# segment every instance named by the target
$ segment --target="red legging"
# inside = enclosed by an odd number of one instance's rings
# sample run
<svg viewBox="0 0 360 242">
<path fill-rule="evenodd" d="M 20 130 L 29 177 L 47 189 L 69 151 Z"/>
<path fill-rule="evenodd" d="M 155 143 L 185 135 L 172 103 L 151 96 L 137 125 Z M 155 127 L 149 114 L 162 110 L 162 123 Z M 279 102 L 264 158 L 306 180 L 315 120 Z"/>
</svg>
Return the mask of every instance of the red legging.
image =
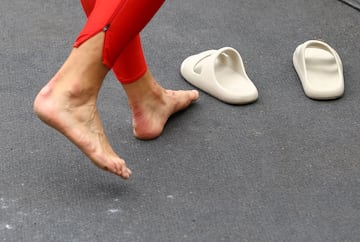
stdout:
<svg viewBox="0 0 360 242">
<path fill-rule="evenodd" d="M 74 44 L 75 49 L 81 45 L 81 44 L 101 31 L 105 31 L 105 36 L 103 50 L 103 62 L 109 69 L 113 69 L 114 73 L 121 83 L 130 83 L 137 80 L 147 71 L 147 67 L 141 44 L 139 33 L 151 19 L 164 2 L 166 0 L 80 0 L 88 19 L 83 29 L 80 33 Z"/>
</svg>

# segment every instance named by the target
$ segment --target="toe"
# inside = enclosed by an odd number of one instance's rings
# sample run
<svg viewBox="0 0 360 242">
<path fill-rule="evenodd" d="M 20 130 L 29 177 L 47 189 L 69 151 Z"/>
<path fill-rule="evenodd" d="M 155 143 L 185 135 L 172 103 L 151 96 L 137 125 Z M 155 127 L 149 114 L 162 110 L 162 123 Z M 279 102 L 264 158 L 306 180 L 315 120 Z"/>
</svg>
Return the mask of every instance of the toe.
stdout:
<svg viewBox="0 0 360 242">
<path fill-rule="evenodd" d="M 125 179 L 128 179 L 129 178 L 131 174 L 131 170 L 129 168 L 128 169 L 124 160 L 120 159 L 120 160 L 117 165 L 118 175 Z"/>
<path fill-rule="evenodd" d="M 192 96 L 191 97 L 192 101 L 196 101 L 199 97 L 199 92 L 196 90 L 192 90 L 192 94 L 191 92 Z"/>
<path fill-rule="evenodd" d="M 189 91 L 181 91 L 177 94 L 179 94 L 177 103 L 175 106 L 175 112 L 179 111 L 186 108 L 192 103 L 196 101 L 199 97 L 199 92 L 196 90 L 193 90 Z"/>
</svg>

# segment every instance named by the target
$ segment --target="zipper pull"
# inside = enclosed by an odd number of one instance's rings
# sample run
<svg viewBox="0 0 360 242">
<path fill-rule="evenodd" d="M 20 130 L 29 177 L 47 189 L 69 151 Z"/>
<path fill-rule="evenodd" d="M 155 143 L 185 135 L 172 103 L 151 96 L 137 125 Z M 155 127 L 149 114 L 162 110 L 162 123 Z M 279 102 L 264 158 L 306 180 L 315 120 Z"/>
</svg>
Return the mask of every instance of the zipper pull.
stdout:
<svg viewBox="0 0 360 242">
<path fill-rule="evenodd" d="M 103 32 L 105 32 L 109 29 L 110 25 L 111 24 L 107 24 L 103 29 Z"/>
</svg>

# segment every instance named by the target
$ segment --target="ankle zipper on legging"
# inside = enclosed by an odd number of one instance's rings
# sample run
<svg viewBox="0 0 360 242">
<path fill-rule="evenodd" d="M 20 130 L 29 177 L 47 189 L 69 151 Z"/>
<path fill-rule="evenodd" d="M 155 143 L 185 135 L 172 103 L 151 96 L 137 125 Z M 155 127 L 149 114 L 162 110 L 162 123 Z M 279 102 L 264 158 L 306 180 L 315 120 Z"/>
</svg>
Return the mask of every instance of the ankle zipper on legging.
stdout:
<svg viewBox="0 0 360 242">
<path fill-rule="evenodd" d="M 111 23 L 118 13 L 123 8 L 127 1 L 128 0 L 124 0 L 120 3 L 123 3 L 118 5 L 113 13 L 109 19 L 107 24 L 104 26 L 103 31 L 104 32 L 105 32 L 110 28 L 111 24 Z"/>
</svg>

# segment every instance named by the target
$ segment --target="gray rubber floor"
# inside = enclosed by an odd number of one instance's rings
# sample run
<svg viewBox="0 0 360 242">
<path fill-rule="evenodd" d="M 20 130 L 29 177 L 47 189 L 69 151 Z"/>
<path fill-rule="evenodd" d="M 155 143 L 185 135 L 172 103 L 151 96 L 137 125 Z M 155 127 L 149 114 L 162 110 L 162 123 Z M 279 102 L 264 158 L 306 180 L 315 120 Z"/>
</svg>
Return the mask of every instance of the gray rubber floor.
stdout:
<svg viewBox="0 0 360 242">
<path fill-rule="evenodd" d="M 259 90 L 259 100 L 254 104 L 243 106 L 227 105 L 203 93 L 199 101 L 170 120 L 162 136 L 154 141 L 139 141 L 132 136 L 131 117 L 124 92 L 111 73 L 107 78 L 99 98 L 99 109 L 108 135 L 114 148 L 128 163 L 134 174 L 130 181 L 124 181 L 93 166 L 82 153 L 65 138 L 39 121 L 32 112 L 32 100 L 39 90 L 62 64 L 85 20 L 80 3 L 73 0 L 2 0 L 0 16 L 0 113 L 1 125 L 0 168 L 0 241 L 246 241 L 360 241 L 360 112 L 360 12 L 336 0 L 296 1 L 270 0 L 168 0 L 142 34 L 147 59 L 152 72 L 163 86 L 174 89 L 192 89 L 179 75 L 179 66 L 184 58 L 204 50 L 232 46 L 242 54 L 248 74 Z M 315 101 L 306 97 L 292 65 L 292 55 L 296 46 L 309 39 L 323 39 L 337 50 L 343 60 L 346 90 L 343 98 L 333 101 Z"/>
</svg>

